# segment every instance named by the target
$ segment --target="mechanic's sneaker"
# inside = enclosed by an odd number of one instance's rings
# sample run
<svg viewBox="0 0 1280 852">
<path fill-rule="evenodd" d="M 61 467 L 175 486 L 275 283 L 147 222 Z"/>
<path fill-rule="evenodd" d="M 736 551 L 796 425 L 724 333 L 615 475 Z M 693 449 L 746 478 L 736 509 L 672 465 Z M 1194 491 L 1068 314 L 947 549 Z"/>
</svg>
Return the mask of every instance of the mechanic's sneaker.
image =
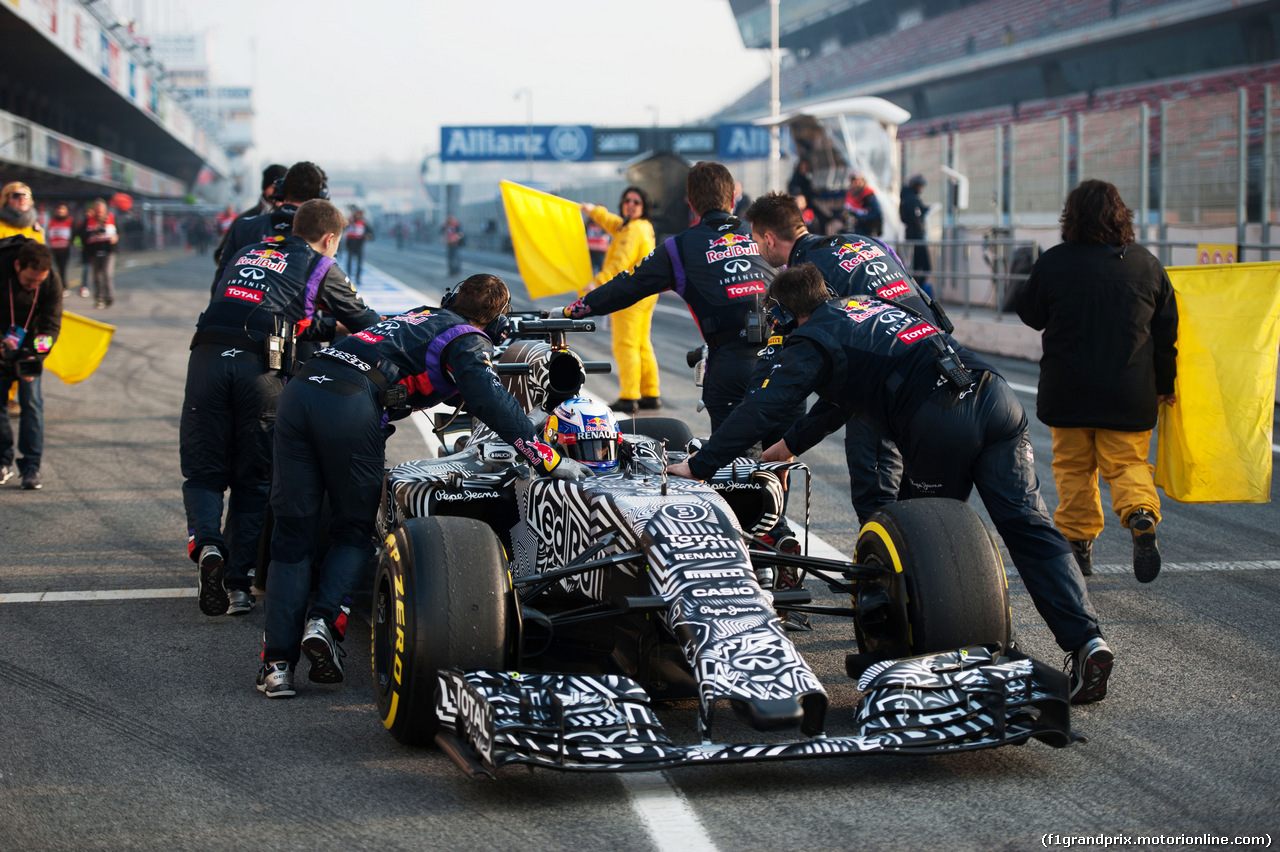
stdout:
<svg viewBox="0 0 1280 852">
<path fill-rule="evenodd" d="M 23 474 L 21 483 L 23 490 L 37 490 L 43 487 L 39 471 L 38 469 L 31 469 Z"/>
<path fill-rule="evenodd" d="M 1083 646 L 1068 654 L 1063 662 L 1069 676 L 1069 696 L 1071 704 L 1083 704 L 1104 700 L 1107 690 L 1107 683 L 1114 659 L 1113 653 L 1103 638 L 1099 636 L 1091 639 Z"/>
<path fill-rule="evenodd" d="M 1069 543 L 1081 573 L 1085 577 L 1092 576 L 1093 572 L 1091 557 L 1092 540 L 1069 541 Z"/>
<path fill-rule="evenodd" d="M 1133 538 L 1134 550 L 1133 566 L 1136 579 L 1142 583 L 1152 582 L 1157 576 L 1161 567 L 1161 559 L 1156 540 L 1156 522 L 1152 513 L 1144 509 L 1140 509 L 1130 514 L 1129 527 Z"/>
<path fill-rule="evenodd" d="M 90 289 L 86 286 L 81 286 L 79 289 L 79 293 L 80 297 L 84 298 L 88 298 L 90 295 Z"/>
<path fill-rule="evenodd" d="M 2 485 L 10 480 L 14 475 L 14 471 L 12 467 L 8 465 L 0 465 L 0 485 Z"/>
<path fill-rule="evenodd" d="M 239 589 L 232 589 L 227 592 L 229 601 L 229 605 L 227 609 L 227 614 L 234 616 L 248 614 L 254 608 L 255 602 L 255 598 L 250 592 Z"/>
<path fill-rule="evenodd" d="M 217 546 L 207 545 L 201 549 L 198 561 L 199 569 L 199 590 L 198 599 L 200 608 L 203 613 L 210 616 L 219 616 L 227 613 L 230 601 L 223 582 L 224 557 Z"/>
<path fill-rule="evenodd" d="M 314 682 L 327 684 L 340 683 L 344 679 L 341 658 L 345 654 L 335 641 L 325 620 L 317 617 L 309 620 L 302 641 L 302 650 L 310 662 L 309 679 Z"/>
<path fill-rule="evenodd" d="M 280 661 L 272 663 L 264 663 L 257 676 L 256 684 L 259 691 L 269 698 L 288 698 L 296 695 L 293 680 L 294 675 L 293 666 L 287 662 Z"/>
</svg>

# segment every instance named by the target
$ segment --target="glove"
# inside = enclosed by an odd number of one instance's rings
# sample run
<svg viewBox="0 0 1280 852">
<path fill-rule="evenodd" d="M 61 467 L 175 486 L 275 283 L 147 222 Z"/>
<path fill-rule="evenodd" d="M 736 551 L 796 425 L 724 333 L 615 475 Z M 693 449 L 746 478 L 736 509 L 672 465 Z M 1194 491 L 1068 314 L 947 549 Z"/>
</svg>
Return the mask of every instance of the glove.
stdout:
<svg viewBox="0 0 1280 852">
<path fill-rule="evenodd" d="M 546 473 L 550 478 L 571 481 L 581 480 L 593 474 L 591 469 L 573 459 L 562 456 L 558 464 Z"/>
</svg>

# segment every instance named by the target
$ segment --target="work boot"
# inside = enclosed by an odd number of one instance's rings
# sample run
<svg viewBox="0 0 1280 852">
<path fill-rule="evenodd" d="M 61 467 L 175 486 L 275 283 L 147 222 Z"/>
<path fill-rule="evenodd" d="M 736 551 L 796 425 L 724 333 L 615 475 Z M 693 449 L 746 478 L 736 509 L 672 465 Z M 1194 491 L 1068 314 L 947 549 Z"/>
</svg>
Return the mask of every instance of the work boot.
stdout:
<svg viewBox="0 0 1280 852">
<path fill-rule="evenodd" d="M 639 401 L 639 408 L 643 410 L 654 410 L 661 409 L 663 405 L 661 398 L 657 396 L 642 396 Z"/>
<path fill-rule="evenodd" d="M 1152 513 L 1145 509 L 1138 509 L 1130 515 L 1128 523 L 1133 539 L 1134 549 L 1133 566 L 1136 579 L 1142 583 L 1148 583 L 1156 579 L 1161 567 L 1161 559 L 1156 540 L 1156 522 Z"/>
<path fill-rule="evenodd" d="M 613 411 L 621 413 L 633 415 L 639 411 L 641 402 L 637 399 L 630 399 L 620 398 L 609 406 Z"/>
<path fill-rule="evenodd" d="M 1093 572 L 1091 557 L 1092 540 L 1069 541 L 1075 558 L 1082 575 L 1086 577 L 1092 576 Z"/>
</svg>

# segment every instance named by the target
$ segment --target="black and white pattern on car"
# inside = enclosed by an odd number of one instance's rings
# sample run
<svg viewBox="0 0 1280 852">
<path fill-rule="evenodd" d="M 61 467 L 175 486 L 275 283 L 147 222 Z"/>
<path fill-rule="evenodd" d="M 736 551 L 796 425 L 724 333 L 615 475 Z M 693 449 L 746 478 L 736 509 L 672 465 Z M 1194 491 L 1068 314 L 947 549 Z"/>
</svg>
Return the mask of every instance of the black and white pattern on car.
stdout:
<svg viewBox="0 0 1280 852">
<path fill-rule="evenodd" d="M 672 742 L 654 713 L 647 692 L 626 677 L 494 672 L 441 672 L 437 711 L 442 725 L 457 731 L 491 769 L 516 762 L 585 771 L 638 771 L 684 765 L 891 753 L 934 754 L 972 750 L 1037 738 L 1056 748 L 1068 745 L 1075 739 L 1060 724 L 1067 714 L 1065 696 L 1037 687 L 1036 662 L 1024 657 L 996 659 L 989 648 L 978 646 L 954 652 L 885 663 L 866 673 L 859 684 L 866 694 L 856 734 L 767 744 L 734 743 L 681 746 Z"/>
</svg>

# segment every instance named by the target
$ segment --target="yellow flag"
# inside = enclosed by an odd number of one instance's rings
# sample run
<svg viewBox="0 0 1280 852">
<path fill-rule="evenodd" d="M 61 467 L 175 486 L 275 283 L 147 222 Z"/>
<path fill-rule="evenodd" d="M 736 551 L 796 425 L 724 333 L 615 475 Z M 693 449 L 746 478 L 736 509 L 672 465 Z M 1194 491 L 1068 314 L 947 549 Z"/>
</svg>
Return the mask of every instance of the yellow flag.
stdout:
<svg viewBox="0 0 1280 852">
<path fill-rule="evenodd" d="M 1176 296 L 1179 316 L 1176 390 L 1176 405 L 1161 407 L 1155 480 L 1170 498 L 1183 502 L 1268 502 L 1270 497 L 1277 352 L 1280 341 L 1280 263 L 1253 263 L 1229 265 L 1168 268 Z"/>
<path fill-rule="evenodd" d="M 592 278 L 592 271 L 584 224 L 578 203 L 503 180 L 500 185 L 518 267 L 531 299 L 569 292 L 575 292 Z"/>
<path fill-rule="evenodd" d="M 59 377 L 64 383 L 75 384 L 87 378 L 97 369 L 109 347 L 115 327 L 71 312 L 63 311 L 61 330 L 53 348 L 44 361 L 44 367 Z"/>
</svg>

